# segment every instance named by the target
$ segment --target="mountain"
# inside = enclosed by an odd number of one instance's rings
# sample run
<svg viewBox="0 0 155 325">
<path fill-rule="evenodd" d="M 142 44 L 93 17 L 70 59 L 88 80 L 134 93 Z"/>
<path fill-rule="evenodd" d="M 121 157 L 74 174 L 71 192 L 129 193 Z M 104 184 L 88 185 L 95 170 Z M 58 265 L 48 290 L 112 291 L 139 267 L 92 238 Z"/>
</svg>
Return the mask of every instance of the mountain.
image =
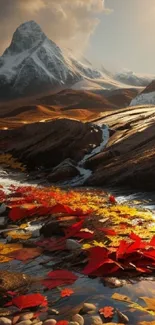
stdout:
<svg viewBox="0 0 155 325">
<path fill-rule="evenodd" d="M 131 101 L 130 106 L 145 105 L 155 105 L 155 80 L 153 80 L 144 90 Z"/>
<path fill-rule="evenodd" d="M 11 43 L 0 58 L 0 99 L 11 99 L 20 97 L 33 95 L 45 91 L 56 91 L 68 87 L 85 78 L 93 79 L 102 77 L 102 73 L 77 61 L 75 58 L 66 56 L 58 46 L 46 36 L 37 23 L 33 21 L 29 21 L 19 26 L 13 35 Z"/>
<path fill-rule="evenodd" d="M 137 74 L 132 71 L 126 70 L 125 70 L 122 72 L 116 73 L 114 77 L 117 81 L 118 81 L 125 84 L 134 86 L 139 87 L 146 87 L 154 78 L 154 76 L 153 75 L 149 75 Z"/>
</svg>

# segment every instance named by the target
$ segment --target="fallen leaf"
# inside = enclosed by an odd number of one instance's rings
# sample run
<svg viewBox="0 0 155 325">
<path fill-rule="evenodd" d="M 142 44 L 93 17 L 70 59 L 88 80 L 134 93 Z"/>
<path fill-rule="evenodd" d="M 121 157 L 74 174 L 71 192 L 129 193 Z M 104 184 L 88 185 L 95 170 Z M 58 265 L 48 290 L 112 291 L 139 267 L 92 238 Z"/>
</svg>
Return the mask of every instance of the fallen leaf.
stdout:
<svg viewBox="0 0 155 325">
<path fill-rule="evenodd" d="M 131 303 L 131 300 L 128 296 L 117 293 L 115 293 L 110 297 L 113 299 L 126 302 Z"/>
<path fill-rule="evenodd" d="M 61 320 L 57 322 L 56 325 L 68 325 L 70 323 L 66 320 Z"/>
<path fill-rule="evenodd" d="M 140 297 L 140 299 L 144 300 L 145 304 L 146 303 L 148 311 L 149 310 L 155 311 L 155 299 L 153 298 L 144 297 Z"/>
<path fill-rule="evenodd" d="M 104 315 L 105 318 L 112 318 L 114 314 L 114 308 L 110 306 L 106 306 L 104 307 L 100 309 L 99 308 L 99 313 L 103 315 Z"/>
<path fill-rule="evenodd" d="M 17 250 L 9 254 L 10 257 L 15 259 L 18 260 L 22 261 L 26 261 L 30 259 L 32 259 L 41 255 L 42 253 L 42 249 L 40 248 L 23 248 L 19 250 Z"/>
<path fill-rule="evenodd" d="M 66 288 L 62 290 L 61 291 L 61 297 L 67 297 L 71 296 L 74 292 L 72 289 Z"/>
<path fill-rule="evenodd" d="M 69 271 L 65 270 L 54 270 L 56 271 L 52 271 L 47 274 L 47 278 L 40 282 L 47 288 L 50 289 L 67 284 L 72 284 L 79 278 L 76 275 Z"/>
<path fill-rule="evenodd" d="M 12 299 L 11 304 L 19 308 L 19 309 L 23 309 L 31 307 L 40 306 L 44 307 L 47 306 L 47 301 L 46 297 L 45 297 L 38 293 L 35 294 L 23 295 L 16 297 Z"/>
</svg>

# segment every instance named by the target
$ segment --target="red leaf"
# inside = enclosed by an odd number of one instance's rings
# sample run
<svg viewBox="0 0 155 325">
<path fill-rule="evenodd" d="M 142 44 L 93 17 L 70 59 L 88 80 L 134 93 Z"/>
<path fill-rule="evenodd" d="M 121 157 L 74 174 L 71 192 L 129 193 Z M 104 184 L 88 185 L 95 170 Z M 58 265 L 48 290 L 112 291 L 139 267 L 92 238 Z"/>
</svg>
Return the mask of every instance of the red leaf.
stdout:
<svg viewBox="0 0 155 325">
<path fill-rule="evenodd" d="M 111 229 L 105 228 L 100 228 L 97 230 L 104 232 L 106 236 L 107 235 L 112 236 L 116 236 L 117 235 L 116 231 Z"/>
<path fill-rule="evenodd" d="M 42 284 L 49 289 L 56 288 L 54 287 L 61 286 L 67 284 L 72 284 L 79 278 L 74 274 L 66 270 L 55 270 L 57 271 L 53 271 L 47 274 L 47 276 L 49 277 L 42 281 Z"/>
<path fill-rule="evenodd" d="M 120 243 L 120 244 L 116 252 L 116 258 L 119 259 L 123 258 L 126 253 L 127 249 L 129 245 L 130 244 L 125 241 L 125 240 L 121 240 Z"/>
<path fill-rule="evenodd" d="M 149 244 L 151 246 L 155 246 L 155 235 L 154 235 L 151 240 Z"/>
<path fill-rule="evenodd" d="M 117 202 L 114 196 L 112 195 L 108 197 L 110 198 L 109 199 L 110 203 L 114 204 L 118 203 Z"/>
<path fill-rule="evenodd" d="M 69 238 L 74 236 L 81 230 L 84 223 L 84 220 L 82 220 L 78 222 L 67 228 L 69 229 L 65 230 L 65 238 Z"/>
<path fill-rule="evenodd" d="M 90 254 L 89 258 L 89 262 L 88 264 L 83 271 L 84 274 L 88 275 L 93 273 L 99 269 L 106 261 L 108 258 L 108 252 L 106 248 L 100 247 L 94 247 L 90 249 L 89 250 Z"/>
<path fill-rule="evenodd" d="M 56 325 L 68 325 L 70 323 L 66 320 L 61 320 L 57 322 Z"/>
<path fill-rule="evenodd" d="M 74 292 L 72 289 L 66 288 L 62 290 L 61 293 L 61 297 L 67 297 L 71 296 Z"/>
<path fill-rule="evenodd" d="M 23 309 L 31 307 L 40 306 L 47 306 L 47 301 L 45 297 L 38 293 L 34 294 L 24 295 L 22 295 L 12 299 L 12 305 L 13 305 L 19 308 L 19 309 Z"/>
<path fill-rule="evenodd" d="M 114 314 L 114 308 L 110 306 L 105 306 L 105 307 L 100 309 L 99 312 L 99 313 L 104 315 L 105 318 L 112 318 Z"/>
</svg>

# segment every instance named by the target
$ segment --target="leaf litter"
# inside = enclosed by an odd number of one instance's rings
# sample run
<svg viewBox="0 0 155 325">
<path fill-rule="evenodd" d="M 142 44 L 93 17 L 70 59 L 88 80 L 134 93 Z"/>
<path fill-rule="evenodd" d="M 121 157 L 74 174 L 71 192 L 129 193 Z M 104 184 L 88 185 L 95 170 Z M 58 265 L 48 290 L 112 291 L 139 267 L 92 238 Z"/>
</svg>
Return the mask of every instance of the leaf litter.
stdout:
<svg viewBox="0 0 155 325">
<path fill-rule="evenodd" d="M 81 274 L 89 276 L 105 278 L 111 276 L 130 278 L 141 275 L 153 274 L 155 267 L 155 223 L 151 212 L 135 208 L 118 204 L 114 196 L 108 196 L 105 192 L 100 195 L 92 195 L 91 191 L 64 191 L 58 188 L 41 188 L 30 186 L 20 187 L 10 186 L 10 194 L 6 194 L 2 187 L 0 191 L 0 202 L 6 205 L 8 211 L 8 228 L 11 224 L 16 225 L 19 229 L 2 232 L 2 238 L 10 238 L 12 243 L 0 243 L 0 263 L 9 263 L 13 260 L 17 260 L 27 264 L 43 254 L 47 254 L 53 258 L 51 254 L 57 253 L 57 259 L 60 255 L 59 269 L 56 269 L 57 262 L 52 271 L 46 274 L 46 276 L 35 279 L 24 274 L 2 271 L 0 279 L 3 278 L 0 287 L 1 292 L 5 293 L 8 306 L 12 304 L 20 309 L 27 308 L 36 307 L 40 308 L 44 307 L 48 308 L 48 301 L 45 296 L 40 293 L 29 292 L 32 284 L 36 281 L 46 290 L 60 289 L 60 298 L 69 297 L 75 294 L 75 290 L 71 287 L 63 288 L 63 286 L 70 285 L 77 281 Z M 140 297 L 146 304 L 146 306 L 142 306 L 128 296 L 115 292 L 110 299 L 113 301 L 120 301 L 128 304 L 129 309 L 138 310 L 145 314 L 155 316 L 155 299 L 148 297 Z M 47 224 L 51 221 L 57 221 L 63 234 L 56 236 L 51 228 L 51 235 L 47 239 L 43 236 L 34 240 L 33 233 L 27 230 L 27 222 L 30 226 L 32 222 Z M 124 313 L 112 306 L 106 305 L 99 309 L 99 313 L 103 315 L 105 319 L 112 320 L 116 313 L 119 315 L 119 319 L 125 322 L 128 318 Z M 68 239 L 73 239 L 82 246 L 72 253 L 67 252 L 66 244 Z M 61 320 L 56 323 L 62 325 L 68 324 L 68 320 Z M 10 289 L 15 297 L 12 298 Z M 106 324 L 116 324 L 111 322 Z M 3 303 L 0 307 L 4 308 Z M 84 262 L 84 268 L 81 266 Z M 67 270 L 68 267 L 72 272 Z M 146 324 L 142 322 L 138 324 Z"/>
</svg>

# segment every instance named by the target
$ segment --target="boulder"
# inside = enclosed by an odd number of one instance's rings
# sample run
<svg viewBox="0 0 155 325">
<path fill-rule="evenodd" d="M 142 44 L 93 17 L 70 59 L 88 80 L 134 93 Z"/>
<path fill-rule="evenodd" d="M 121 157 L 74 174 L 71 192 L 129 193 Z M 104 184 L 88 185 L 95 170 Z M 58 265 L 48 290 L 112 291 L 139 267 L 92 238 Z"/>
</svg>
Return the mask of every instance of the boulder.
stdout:
<svg viewBox="0 0 155 325">
<path fill-rule="evenodd" d="M 52 170 L 52 173 L 49 174 L 47 178 L 49 182 L 61 182 L 66 181 L 75 177 L 79 175 L 80 175 L 80 173 L 76 166 L 75 167 L 75 162 L 68 158 L 66 159 Z"/>
</svg>

